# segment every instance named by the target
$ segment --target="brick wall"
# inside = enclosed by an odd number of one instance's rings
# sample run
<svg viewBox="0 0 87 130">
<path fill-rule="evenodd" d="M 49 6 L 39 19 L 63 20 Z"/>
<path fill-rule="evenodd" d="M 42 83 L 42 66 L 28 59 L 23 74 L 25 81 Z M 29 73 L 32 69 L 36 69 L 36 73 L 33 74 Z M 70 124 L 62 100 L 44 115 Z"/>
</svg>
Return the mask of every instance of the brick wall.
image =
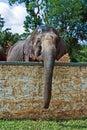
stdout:
<svg viewBox="0 0 87 130">
<path fill-rule="evenodd" d="M 60 63 L 56 63 L 54 69 L 53 79 L 52 88 L 52 97 L 49 109 L 43 109 L 43 92 L 44 84 L 43 65 L 39 63 L 40 64 L 36 63 L 35 64 L 31 63 L 7 63 L 1 62 L 0 65 L 0 118 L 12 119 L 15 118 L 29 118 L 38 119 L 38 118 L 51 119 L 61 118 L 65 119 L 87 117 L 87 63 L 83 64 L 73 63 L 64 63 L 66 64 Z"/>
</svg>

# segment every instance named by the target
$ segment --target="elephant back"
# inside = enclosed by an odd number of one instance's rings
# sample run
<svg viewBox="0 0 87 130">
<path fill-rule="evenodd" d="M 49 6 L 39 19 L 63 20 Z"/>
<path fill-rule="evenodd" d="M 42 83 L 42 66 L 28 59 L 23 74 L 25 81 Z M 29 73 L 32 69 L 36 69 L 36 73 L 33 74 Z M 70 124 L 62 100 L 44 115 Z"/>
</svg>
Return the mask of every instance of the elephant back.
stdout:
<svg viewBox="0 0 87 130">
<path fill-rule="evenodd" d="M 12 46 L 9 50 L 7 56 L 7 61 L 23 61 L 23 48 L 25 41 L 26 40 L 23 40 L 19 41 Z"/>
</svg>

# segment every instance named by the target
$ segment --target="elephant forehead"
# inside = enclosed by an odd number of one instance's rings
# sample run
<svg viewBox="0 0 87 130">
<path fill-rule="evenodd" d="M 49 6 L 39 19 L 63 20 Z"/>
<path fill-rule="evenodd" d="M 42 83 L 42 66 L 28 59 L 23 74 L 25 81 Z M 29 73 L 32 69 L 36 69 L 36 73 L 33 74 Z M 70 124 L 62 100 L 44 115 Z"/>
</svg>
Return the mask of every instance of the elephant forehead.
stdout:
<svg viewBox="0 0 87 130">
<path fill-rule="evenodd" d="M 43 43 L 44 41 L 48 41 L 51 42 L 52 41 L 52 37 L 50 36 L 44 36 L 42 39 Z"/>
<path fill-rule="evenodd" d="M 56 49 L 55 42 L 52 37 L 51 35 L 45 35 L 42 39 L 42 52 L 43 50 L 48 51 L 54 48 L 55 49 Z"/>
<path fill-rule="evenodd" d="M 52 41 L 57 38 L 57 35 L 53 33 L 45 33 L 42 38 L 42 41 L 46 41 L 46 40 L 54 42 Z"/>
</svg>

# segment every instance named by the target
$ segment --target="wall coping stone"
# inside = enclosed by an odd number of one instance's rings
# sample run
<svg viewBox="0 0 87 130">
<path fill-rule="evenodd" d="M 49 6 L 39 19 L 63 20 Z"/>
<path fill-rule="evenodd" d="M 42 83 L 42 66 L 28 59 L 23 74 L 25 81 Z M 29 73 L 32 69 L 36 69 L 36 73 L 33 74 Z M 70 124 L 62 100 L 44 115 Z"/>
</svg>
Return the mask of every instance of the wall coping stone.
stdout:
<svg viewBox="0 0 87 130">
<path fill-rule="evenodd" d="M 1 60 L 0 65 L 7 65 L 20 66 L 43 66 L 43 63 L 41 62 L 10 62 L 2 61 Z M 79 63 L 75 62 L 66 63 L 64 62 L 55 62 L 55 66 L 76 66 L 74 67 L 79 66 L 87 66 L 87 62 L 77 62 Z"/>
</svg>

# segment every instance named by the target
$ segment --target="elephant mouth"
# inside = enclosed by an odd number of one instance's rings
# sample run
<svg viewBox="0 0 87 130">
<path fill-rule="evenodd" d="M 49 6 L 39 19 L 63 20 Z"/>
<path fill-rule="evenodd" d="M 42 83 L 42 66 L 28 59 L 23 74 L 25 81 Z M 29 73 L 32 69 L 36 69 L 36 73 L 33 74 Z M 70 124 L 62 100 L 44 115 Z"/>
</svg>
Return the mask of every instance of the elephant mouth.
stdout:
<svg viewBox="0 0 87 130">
<path fill-rule="evenodd" d="M 41 55 L 39 56 L 35 59 L 39 62 L 43 62 L 43 59 Z"/>
<path fill-rule="evenodd" d="M 34 62 L 43 62 L 43 60 L 42 55 L 34 56 L 36 55 L 32 55 L 29 57 L 29 61 Z"/>
<path fill-rule="evenodd" d="M 35 58 L 35 54 L 34 56 L 33 54 L 29 56 L 29 61 L 33 62 L 37 62 L 38 61 L 36 57 Z"/>
</svg>

